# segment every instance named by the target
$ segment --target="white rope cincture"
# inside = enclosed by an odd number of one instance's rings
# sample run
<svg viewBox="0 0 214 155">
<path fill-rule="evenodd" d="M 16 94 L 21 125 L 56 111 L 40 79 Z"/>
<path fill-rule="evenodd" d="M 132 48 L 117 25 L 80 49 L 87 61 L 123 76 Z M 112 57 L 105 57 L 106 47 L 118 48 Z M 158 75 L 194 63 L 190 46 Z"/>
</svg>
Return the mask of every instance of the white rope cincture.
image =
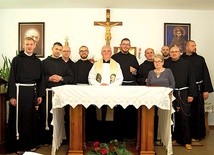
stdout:
<svg viewBox="0 0 214 155">
<path fill-rule="evenodd" d="M 184 87 L 180 88 L 176 88 L 173 90 L 179 91 L 189 89 L 189 87 Z"/>
<path fill-rule="evenodd" d="M 172 114 L 173 118 L 172 117 L 173 121 L 173 128 L 172 130 L 174 133 L 175 129 L 174 131 L 175 127 L 175 113 Z"/>
<path fill-rule="evenodd" d="M 48 123 L 48 103 L 49 101 L 48 96 L 49 98 L 48 92 L 53 90 L 49 88 L 46 88 L 46 121 L 45 130 L 50 130 Z"/>
<path fill-rule="evenodd" d="M 18 141 L 19 137 L 18 124 L 18 111 L 19 103 L 18 105 L 19 101 L 19 85 L 17 82 L 16 86 L 17 88 L 16 95 L 17 97 L 16 102 L 17 100 L 16 104 L 17 108 L 16 106 L 16 138 Z"/>
<path fill-rule="evenodd" d="M 203 83 L 203 80 L 196 82 L 197 85 Z"/>
<path fill-rule="evenodd" d="M 18 115 L 19 109 L 18 111 L 19 107 L 19 87 L 22 86 L 34 86 L 37 84 L 26 84 L 16 83 L 17 90 L 16 93 L 16 139 L 19 140 L 19 136 L 18 125 Z"/>
</svg>

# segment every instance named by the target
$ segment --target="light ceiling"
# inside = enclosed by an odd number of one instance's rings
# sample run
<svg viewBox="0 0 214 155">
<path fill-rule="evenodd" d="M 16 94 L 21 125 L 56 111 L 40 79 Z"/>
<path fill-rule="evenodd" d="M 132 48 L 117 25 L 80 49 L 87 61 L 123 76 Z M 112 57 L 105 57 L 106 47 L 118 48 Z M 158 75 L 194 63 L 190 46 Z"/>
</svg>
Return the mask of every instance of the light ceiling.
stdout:
<svg viewBox="0 0 214 155">
<path fill-rule="evenodd" d="M 110 8 L 141 9 L 178 9 L 199 10 L 214 10 L 214 0 L 0 0 L 0 9 L 22 9 L 43 8 Z"/>
</svg>

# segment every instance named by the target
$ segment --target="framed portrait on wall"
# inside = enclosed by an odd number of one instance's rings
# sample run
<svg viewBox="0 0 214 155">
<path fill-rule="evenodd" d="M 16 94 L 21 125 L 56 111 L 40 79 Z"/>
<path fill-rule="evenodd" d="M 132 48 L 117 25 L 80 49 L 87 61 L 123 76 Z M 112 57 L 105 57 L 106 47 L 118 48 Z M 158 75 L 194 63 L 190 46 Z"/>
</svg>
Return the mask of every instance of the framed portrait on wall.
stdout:
<svg viewBox="0 0 214 155">
<path fill-rule="evenodd" d="M 137 51 L 136 47 L 130 47 L 129 51 L 131 55 L 132 54 L 136 56 L 136 49 Z M 118 53 L 120 51 L 120 47 L 114 47 L 114 54 Z"/>
<path fill-rule="evenodd" d="M 185 49 L 185 44 L 187 40 L 190 40 L 191 36 L 190 37 L 191 31 L 191 24 L 189 23 L 164 23 L 164 45 L 166 45 L 170 48 L 174 46 L 180 47 L 179 48 L 182 53 L 183 53 Z"/>
<path fill-rule="evenodd" d="M 23 42 L 25 37 L 31 37 L 35 40 L 36 46 L 34 52 L 35 53 L 37 57 L 43 58 L 44 56 L 44 33 L 45 23 L 43 22 L 23 22 L 18 24 L 18 36 L 19 48 L 18 46 L 19 51 L 23 50 Z"/>
</svg>

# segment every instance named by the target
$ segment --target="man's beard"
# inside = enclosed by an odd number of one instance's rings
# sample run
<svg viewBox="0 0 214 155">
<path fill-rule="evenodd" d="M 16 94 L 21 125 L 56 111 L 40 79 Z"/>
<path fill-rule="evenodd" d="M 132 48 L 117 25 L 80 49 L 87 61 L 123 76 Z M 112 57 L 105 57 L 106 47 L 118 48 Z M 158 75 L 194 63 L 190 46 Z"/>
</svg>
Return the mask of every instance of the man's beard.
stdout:
<svg viewBox="0 0 214 155">
<path fill-rule="evenodd" d="M 81 55 L 81 59 L 87 59 L 88 55 Z"/>
<path fill-rule="evenodd" d="M 170 55 L 167 53 L 163 53 L 163 54 L 164 57 L 168 57 Z"/>
</svg>

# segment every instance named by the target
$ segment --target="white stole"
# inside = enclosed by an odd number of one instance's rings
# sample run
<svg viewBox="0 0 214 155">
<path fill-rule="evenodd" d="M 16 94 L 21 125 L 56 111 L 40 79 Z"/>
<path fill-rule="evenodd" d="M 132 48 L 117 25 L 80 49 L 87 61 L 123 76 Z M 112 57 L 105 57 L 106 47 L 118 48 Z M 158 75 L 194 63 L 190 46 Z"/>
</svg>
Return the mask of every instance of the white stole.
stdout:
<svg viewBox="0 0 214 155">
<path fill-rule="evenodd" d="M 110 80 L 109 82 L 110 84 L 114 82 L 115 81 L 118 70 L 118 65 L 116 61 L 112 59 L 110 59 Z M 95 73 L 96 81 L 100 83 L 101 83 L 102 79 L 103 67 L 103 59 L 100 60 L 95 63 Z M 112 109 L 108 106 L 107 107 L 106 117 L 105 120 L 108 121 L 113 121 L 114 114 L 114 110 Z M 98 120 L 102 120 L 102 113 L 101 109 L 97 108 L 96 107 L 97 119 Z"/>
</svg>

